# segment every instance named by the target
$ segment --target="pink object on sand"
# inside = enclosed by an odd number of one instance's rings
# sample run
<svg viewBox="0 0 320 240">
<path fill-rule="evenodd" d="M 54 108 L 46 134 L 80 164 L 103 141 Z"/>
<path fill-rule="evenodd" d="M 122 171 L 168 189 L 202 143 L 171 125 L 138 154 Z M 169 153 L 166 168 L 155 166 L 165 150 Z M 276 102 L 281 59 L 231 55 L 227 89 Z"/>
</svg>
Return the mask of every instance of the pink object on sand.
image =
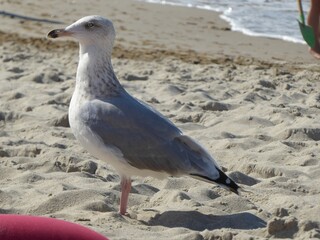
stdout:
<svg viewBox="0 0 320 240">
<path fill-rule="evenodd" d="M 73 223 L 62 220 L 51 218 L 46 217 L 30 216 L 22 215 L 0 214 L 0 239 L 3 240 L 108 240 L 107 238 L 100 234 L 86 227 Z"/>
</svg>

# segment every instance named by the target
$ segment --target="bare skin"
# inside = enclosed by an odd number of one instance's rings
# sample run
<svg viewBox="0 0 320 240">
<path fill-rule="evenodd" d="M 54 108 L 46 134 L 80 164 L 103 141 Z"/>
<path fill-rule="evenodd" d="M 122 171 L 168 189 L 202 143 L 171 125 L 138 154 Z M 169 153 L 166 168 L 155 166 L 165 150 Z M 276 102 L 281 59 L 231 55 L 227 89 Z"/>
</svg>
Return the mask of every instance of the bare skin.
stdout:
<svg viewBox="0 0 320 240">
<path fill-rule="evenodd" d="M 318 0 L 311 0 L 311 5 L 307 21 L 309 26 L 311 26 L 314 30 L 315 36 L 316 36 L 318 41 L 316 41 L 315 46 L 314 48 L 310 48 L 309 51 L 310 54 L 315 58 L 319 60 L 320 60 L 320 45 L 319 38 L 320 34 L 319 29 L 320 11 L 320 1 Z"/>
</svg>

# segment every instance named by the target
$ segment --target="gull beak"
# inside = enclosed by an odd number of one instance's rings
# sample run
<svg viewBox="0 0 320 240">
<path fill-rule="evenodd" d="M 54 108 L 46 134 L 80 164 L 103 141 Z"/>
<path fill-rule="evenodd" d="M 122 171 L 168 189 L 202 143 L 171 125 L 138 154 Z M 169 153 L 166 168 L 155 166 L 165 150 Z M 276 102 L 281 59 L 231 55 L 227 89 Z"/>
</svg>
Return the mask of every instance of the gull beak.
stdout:
<svg viewBox="0 0 320 240">
<path fill-rule="evenodd" d="M 47 36 L 49 38 L 55 38 L 67 36 L 71 36 L 72 34 L 72 32 L 70 31 L 68 31 L 64 29 L 57 29 L 50 31 Z"/>
</svg>

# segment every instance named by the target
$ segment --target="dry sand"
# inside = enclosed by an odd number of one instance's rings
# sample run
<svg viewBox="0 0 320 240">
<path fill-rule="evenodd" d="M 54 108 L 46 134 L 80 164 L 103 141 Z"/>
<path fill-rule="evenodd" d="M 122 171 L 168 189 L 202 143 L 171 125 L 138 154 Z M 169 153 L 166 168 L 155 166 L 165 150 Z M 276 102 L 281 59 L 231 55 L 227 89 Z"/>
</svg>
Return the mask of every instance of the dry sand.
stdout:
<svg viewBox="0 0 320 240">
<path fill-rule="evenodd" d="M 289 238 L 305 239 L 320 238 L 320 152 L 318 144 L 320 137 L 319 117 L 320 113 L 320 75 L 319 64 L 308 55 L 306 46 L 265 38 L 254 38 L 230 31 L 229 26 L 219 18 L 216 13 L 186 8 L 164 6 L 124 0 L 118 1 L 76 1 L 42 1 L 0 0 L 0 7 L 6 11 L 39 18 L 44 18 L 62 21 L 63 25 L 41 22 L 36 22 L 0 16 L 0 89 L 0 212 L 50 216 L 83 224 L 113 239 L 238 239 Z M 78 55 L 78 45 L 71 41 L 53 41 L 45 39 L 46 33 L 54 28 L 65 26 L 84 15 L 98 14 L 108 17 L 114 21 L 118 36 L 114 54 L 114 68 L 121 82 L 129 92 L 153 106 L 173 121 L 187 133 L 204 144 L 229 174 L 248 191 L 239 197 L 219 187 L 187 178 L 172 178 L 161 180 L 150 178 L 135 178 L 129 201 L 130 218 L 119 215 L 118 210 L 120 189 L 118 176 L 109 165 L 94 158 L 81 148 L 72 135 L 67 120 L 68 105 L 73 91 Z"/>
</svg>

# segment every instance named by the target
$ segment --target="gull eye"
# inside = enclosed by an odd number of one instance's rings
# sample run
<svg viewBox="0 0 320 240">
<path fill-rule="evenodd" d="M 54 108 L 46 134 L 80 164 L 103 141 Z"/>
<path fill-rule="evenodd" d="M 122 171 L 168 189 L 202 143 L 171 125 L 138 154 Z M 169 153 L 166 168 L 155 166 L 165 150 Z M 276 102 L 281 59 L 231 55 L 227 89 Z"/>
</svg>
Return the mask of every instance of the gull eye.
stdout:
<svg viewBox="0 0 320 240">
<path fill-rule="evenodd" d="M 93 26 L 95 25 L 91 22 L 89 22 L 85 24 L 85 28 L 88 29 L 95 27 Z"/>
</svg>

